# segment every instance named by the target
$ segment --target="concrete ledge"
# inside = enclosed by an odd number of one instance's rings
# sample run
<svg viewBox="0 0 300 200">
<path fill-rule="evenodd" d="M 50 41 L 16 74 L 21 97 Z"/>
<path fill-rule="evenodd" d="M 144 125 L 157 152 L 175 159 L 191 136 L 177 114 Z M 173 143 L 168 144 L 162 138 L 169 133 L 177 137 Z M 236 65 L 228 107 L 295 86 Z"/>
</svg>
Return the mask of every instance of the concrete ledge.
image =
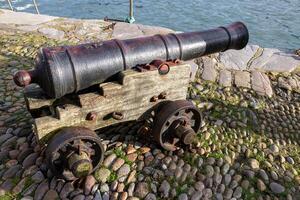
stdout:
<svg viewBox="0 0 300 200">
<path fill-rule="evenodd" d="M 45 15 L 38 15 L 29 13 L 21 12 L 16 12 L 4 9 L 0 9 L 0 23 L 2 24 L 6 24 L 25 25 L 35 25 L 51 21 L 52 20 L 59 18 L 57 17 Z"/>
</svg>

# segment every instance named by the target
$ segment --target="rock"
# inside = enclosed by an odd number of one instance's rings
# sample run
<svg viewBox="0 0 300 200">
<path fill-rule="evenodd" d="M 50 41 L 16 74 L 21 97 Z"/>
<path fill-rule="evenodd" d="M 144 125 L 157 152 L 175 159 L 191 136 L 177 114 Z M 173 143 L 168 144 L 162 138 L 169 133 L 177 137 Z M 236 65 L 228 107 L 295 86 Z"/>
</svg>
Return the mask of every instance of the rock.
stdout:
<svg viewBox="0 0 300 200">
<path fill-rule="evenodd" d="M 60 198 L 63 198 L 61 199 L 68 197 L 68 196 L 74 189 L 74 187 L 71 182 L 67 182 L 63 187 L 60 193 Z"/>
<path fill-rule="evenodd" d="M 113 162 L 112 169 L 113 171 L 117 171 L 125 162 L 123 159 L 119 158 L 118 157 L 114 163 Z"/>
<path fill-rule="evenodd" d="M 117 173 L 118 178 L 125 177 L 123 176 L 127 177 L 128 173 L 130 172 L 130 168 L 129 164 L 124 164 L 117 172 Z"/>
<path fill-rule="evenodd" d="M 212 166 L 208 165 L 205 167 L 205 172 L 207 177 L 212 177 L 214 174 L 214 168 Z"/>
<path fill-rule="evenodd" d="M 237 187 L 234 192 L 233 195 L 234 198 L 239 199 L 242 195 L 242 187 Z"/>
<path fill-rule="evenodd" d="M 50 200 L 59 199 L 59 197 L 56 191 L 52 189 L 48 190 L 48 191 L 45 195 L 43 199 L 44 200 Z"/>
<path fill-rule="evenodd" d="M 160 186 L 159 189 L 159 193 L 160 191 L 162 195 L 160 195 L 164 198 L 168 198 L 170 189 L 170 183 L 169 185 L 168 181 L 164 180 Z"/>
<path fill-rule="evenodd" d="M 28 187 L 25 189 L 24 190 L 21 194 L 24 196 L 32 195 L 38 186 L 38 184 L 34 184 L 36 183 L 32 184 Z"/>
<path fill-rule="evenodd" d="M 273 180 L 278 180 L 278 176 L 276 172 L 275 171 L 271 171 L 271 176 Z"/>
<path fill-rule="evenodd" d="M 138 155 L 137 153 L 131 153 L 133 154 L 129 154 L 126 156 L 128 161 L 133 162 L 137 159 Z"/>
<path fill-rule="evenodd" d="M 22 164 L 23 166 L 23 168 L 27 168 L 30 167 L 30 166 L 35 164 L 35 162 L 39 155 L 39 153 L 33 153 L 31 154 L 25 158 Z"/>
<path fill-rule="evenodd" d="M 202 191 L 205 187 L 203 183 L 204 182 L 199 181 L 194 184 L 194 188 L 198 191 Z"/>
<path fill-rule="evenodd" d="M 182 193 L 178 196 L 178 200 L 188 200 L 188 197 L 186 193 Z"/>
<path fill-rule="evenodd" d="M 96 179 L 91 175 L 90 175 L 86 177 L 84 188 L 84 194 L 86 195 L 90 194 L 91 191 L 93 186 L 95 185 L 96 181 Z"/>
<path fill-rule="evenodd" d="M 257 51 L 258 51 L 259 47 L 260 46 L 254 45 L 247 45 L 246 47 L 241 50 L 228 50 L 225 52 L 220 52 L 220 54 L 219 55 L 221 64 L 223 65 L 225 69 L 236 70 L 246 70 L 249 68 L 248 63 Z"/>
<path fill-rule="evenodd" d="M 203 58 L 203 63 L 204 67 L 203 72 L 201 76 L 201 77 L 203 80 L 215 82 L 217 78 L 217 76 L 218 74 L 216 69 L 215 66 L 217 62 L 213 59 L 208 57 L 203 57 L 202 60 Z"/>
<path fill-rule="evenodd" d="M 133 196 L 133 194 L 135 187 L 135 183 L 130 183 L 128 187 L 127 193 L 128 191 L 128 196 Z"/>
<path fill-rule="evenodd" d="M 228 163 L 226 163 L 222 166 L 221 171 L 221 172 L 223 175 L 227 174 L 228 170 L 229 172 L 230 166 Z"/>
<path fill-rule="evenodd" d="M 209 188 L 205 188 L 207 189 L 204 189 L 203 193 L 203 197 L 207 199 L 211 199 L 212 195 L 212 190 Z"/>
<path fill-rule="evenodd" d="M 273 93 L 273 92 L 272 88 L 271 83 L 267 75 L 261 72 L 255 71 L 254 70 L 251 74 L 251 81 L 252 89 L 258 93 L 260 95 L 271 97 L 272 97 Z"/>
<path fill-rule="evenodd" d="M 27 178 L 26 177 L 24 178 L 13 188 L 12 193 L 14 194 L 18 194 L 22 192 L 25 186 L 25 185 Z"/>
<path fill-rule="evenodd" d="M 140 198 L 144 198 L 149 192 L 149 188 L 147 183 L 143 182 L 139 182 L 136 186 L 135 188 L 134 195 L 135 196 Z"/>
<path fill-rule="evenodd" d="M 145 198 L 144 200 L 156 200 L 156 195 L 152 193 L 149 193 Z"/>
<path fill-rule="evenodd" d="M 191 200 L 200 200 L 203 195 L 204 194 L 200 191 L 197 191 L 192 195 Z"/>
<path fill-rule="evenodd" d="M 275 153 L 279 153 L 279 148 L 276 144 L 273 144 L 268 148 L 272 151 L 270 152 L 277 154 Z"/>
<path fill-rule="evenodd" d="M 93 200 L 102 200 L 101 194 L 98 189 L 96 192 Z M 84 200 L 84 196 L 83 194 L 83 199 L 81 200 Z M 78 198 L 78 200 L 79 200 L 79 199 Z"/>
<path fill-rule="evenodd" d="M 112 154 L 105 158 L 104 162 L 103 160 L 103 165 L 106 167 L 110 167 L 113 162 L 116 158 L 117 156 L 114 154 Z"/>
<path fill-rule="evenodd" d="M 246 71 L 236 71 L 235 74 L 235 85 L 238 87 L 251 88 L 250 81 L 250 73 Z"/>
<path fill-rule="evenodd" d="M 259 169 L 259 162 L 255 159 L 249 159 L 248 164 L 249 162 L 250 167 L 253 169 Z"/>
<path fill-rule="evenodd" d="M 260 169 L 259 172 L 260 177 L 265 181 L 268 182 L 269 180 L 269 178 L 266 172 L 264 171 L 266 170 Z"/>
<path fill-rule="evenodd" d="M 271 191 L 275 193 L 275 194 L 279 194 L 284 192 L 285 190 L 285 188 L 281 185 L 280 184 L 275 182 L 271 182 L 270 185 L 270 187 Z"/>
<path fill-rule="evenodd" d="M 109 187 L 108 184 L 102 184 L 100 187 L 100 192 L 105 193 L 103 192 L 108 192 L 109 191 Z"/>
<path fill-rule="evenodd" d="M 96 171 L 94 175 L 94 176 L 98 182 L 100 182 L 105 183 L 110 175 L 111 173 L 109 169 L 105 168 L 101 168 L 97 170 Z"/>
<path fill-rule="evenodd" d="M 232 76 L 230 71 L 225 69 L 221 70 L 220 69 L 219 80 L 219 84 L 222 86 L 226 87 L 230 87 L 232 83 Z"/>
<path fill-rule="evenodd" d="M 287 162 L 293 165 L 294 163 L 295 165 L 295 162 L 293 158 L 291 157 L 287 157 L 286 160 Z"/>
<path fill-rule="evenodd" d="M 265 191 L 266 190 L 266 186 L 262 180 L 260 179 L 258 179 L 257 182 L 257 188 L 261 191 Z"/>
<path fill-rule="evenodd" d="M 232 179 L 231 175 L 229 174 L 227 174 L 225 175 L 223 181 L 224 179 L 224 183 L 227 187 L 229 185 Z"/>
<path fill-rule="evenodd" d="M 5 135 L 1 135 L 0 138 L 0 145 L 9 139 L 14 135 L 10 134 L 3 134 Z"/>
<path fill-rule="evenodd" d="M 14 177 L 17 172 L 22 168 L 20 165 L 15 165 L 10 168 L 3 174 L 2 179 L 6 180 L 6 179 Z"/>
<path fill-rule="evenodd" d="M 277 49 L 272 49 L 269 51 L 273 52 L 269 58 L 270 59 L 265 59 L 265 63 L 262 67 L 262 70 L 274 72 L 292 72 L 300 66 L 300 62 L 299 60 L 293 53 L 289 52 L 284 52 Z"/>
<path fill-rule="evenodd" d="M 49 187 L 48 180 L 44 180 L 42 183 L 41 182 L 35 191 L 34 195 L 34 199 L 36 200 L 41 200 L 45 195 L 49 189 Z"/>
<path fill-rule="evenodd" d="M 170 29 L 159 27 L 149 26 L 138 24 L 132 24 L 120 22 L 119 22 L 114 25 L 114 29 L 112 34 L 112 38 L 122 39 L 126 39 L 139 37 L 145 35 L 151 35 L 163 33 L 164 34 L 172 32 L 174 32 Z"/>
<path fill-rule="evenodd" d="M 34 183 L 39 183 L 43 181 L 45 177 L 44 176 L 42 172 L 41 171 L 38 171 L 31 177 L 32 181 L 36 182 Z"/>
<path fill-rule="evenodd" d="M 136 178 L 135 179 L 136 171 L 137 170 L 132 170 L 134 171 L 131 171 L 128 177 L 126 182 L 127 184 L 133 182 L 135 182 Z"/>
<path fill-rule="evenodd" d="M 231 199 L 233 192 L 233 190 L 228 188 L 228 189 L 225 190 L 224 194 L 224 198 L 227 199 Z"/>
<path fill-rule="evenodd" d="M 65 34 L 63 31 L 58 30 L 54 28 L 50 28 L 44 27 L 39 29 L 38 30 L 38 31 L 47 37 L 48 37 L 52 39 L 62 40 L 64 38 Z"/>
</svg>

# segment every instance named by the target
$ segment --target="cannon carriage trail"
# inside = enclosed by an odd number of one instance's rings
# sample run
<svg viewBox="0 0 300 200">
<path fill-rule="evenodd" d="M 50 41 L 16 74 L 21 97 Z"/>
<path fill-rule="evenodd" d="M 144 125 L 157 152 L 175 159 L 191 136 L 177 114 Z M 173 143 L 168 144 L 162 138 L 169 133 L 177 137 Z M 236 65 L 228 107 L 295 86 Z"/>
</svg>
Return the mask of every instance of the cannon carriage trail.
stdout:
<svg viewBox="0 0 300 200">
<path fill-rule="evenodd" d="M 97 171 L 83 180 L 69 181 L 55 178 L 45 163 L 45 147 L 38 144 L 32 130 L 32 119 L 26 108 L 22 90 L 13 83 L 13 74 L 20 69 L 31 69 L 34 65 L 34 59 L 39 48 L 45 46 L 76 44 L 92 41 L 99 41 L 115 38 L 123 39 L 146 35 L 173 32 L 170 29 L 133 24 L 104 22 L 100 20 L 84 20 L 50 17 L 0 10 L 0 199 L 44 200 L 63 199 L 87 200 L 128 199 L 178 199 L 182 200 L 213 199 L 259 199 L 263 200 L 274 199 L 300 200 L 300 55 L 293 51 L 287 52 L 250 45 L 240 51 L 233 50 L 193 60 L 193 70 L 195 77 L 190 84 L 187 96 L 203 113 L 204 121 L 195 141 L 192 145 L 173 152 L 166 151 L 149 139 L 148 135 L 138 135 L 137 132 L 142 124 L 130 122 L 102 129 L 96 132 L 102 139 L 106 151 L 102 165 Z"/>
</svg>

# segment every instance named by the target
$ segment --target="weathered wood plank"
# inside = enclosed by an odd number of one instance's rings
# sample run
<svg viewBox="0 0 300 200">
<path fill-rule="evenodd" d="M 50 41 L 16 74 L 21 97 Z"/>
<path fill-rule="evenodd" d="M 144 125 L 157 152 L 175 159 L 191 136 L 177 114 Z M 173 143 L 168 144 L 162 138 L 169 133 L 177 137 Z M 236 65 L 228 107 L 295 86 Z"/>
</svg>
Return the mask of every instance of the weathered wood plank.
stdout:
<svg viewBox="0 0 300 200">
<path fill-rule="evenodd" d="M 49 105 L 49 100 L 40 100 L 37 105 L 43 105 L 43 101 L 47 101 L 44 105 L 52 106 L 55 107 L 55 115 L 42 117 L 35 119 L 36 133 L 39 140 L 48 139 L 49 133 L 53 133 L 58 129 L 68 126 L 82 126 L 87 127 L 93 130 L 124 121 L 136 120 L 143 115 L 146 111 L 154 106 L 158 103 L 167 100 L 177 100 L 186 98 L 187 89 L 189 81 L 190 71 L 190 66 L 186 64 L 182 64 L 171 67 L 170 72 L 166 75 L 159 75 L 157 71 L 135 72 L 137 71 L 129 70 L 120 73 L 120 77 L 119 82 L 113 82 L 103 83 L 99 85 L 99 92 L 93 92 L 76 95 L 78 102 L 73 104 L 68 103 L 63 105 L 64 106 Z M 113 111 L 122 112 L 125 117 L 121 120 L 117 120 L 108 117 Z M 167 99 L 161 99 L 156 102 L 151 102 L 150 99 L 155 95 L 157 96 L 164 91 L 167 95 Z M 93 112 L 97 114 L 97 119 L 93 121 L 85 120 L 89 112 Z M 39 100 L 33 101 L 32 97 L 28 103 L 35 103 Z"/>
</svg>

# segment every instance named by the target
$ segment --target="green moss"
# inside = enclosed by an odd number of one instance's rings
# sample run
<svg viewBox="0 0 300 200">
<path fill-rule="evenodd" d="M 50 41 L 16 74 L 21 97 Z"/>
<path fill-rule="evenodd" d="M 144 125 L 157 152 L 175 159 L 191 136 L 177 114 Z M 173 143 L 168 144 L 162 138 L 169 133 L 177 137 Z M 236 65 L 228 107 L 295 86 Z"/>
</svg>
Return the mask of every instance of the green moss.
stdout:
<svg viewBox="0 0 300 200">
<path fill-rule="evenodd" d="M 108 183 L 110 183 L 116 180 L 117 180 L 118 177 L 117 176 L 116 172 L 112 171 L 107 180 Z"/>
<path fill-rule="evenodd" d="M 208 157 L 212 157 L 217 159 L 224 158 L 225 155 L 223 153 L 219 152 L 213 152 L 209 154 L 208 153 Z"/>
<path fill-rule="evenodd" d="M 13 181 L 11 181 L 14 186 L 16 186 L 20 181 L 20 177 L 16 176 L 11 180 Z"/>
<path fill-rule="evenodd" d="M 0 200 L 12 200 L 17 198 L 13 195 L 14 194 L 9 193 L 5 193 L 4 195 L 0 196 Z"/>
</svg>

